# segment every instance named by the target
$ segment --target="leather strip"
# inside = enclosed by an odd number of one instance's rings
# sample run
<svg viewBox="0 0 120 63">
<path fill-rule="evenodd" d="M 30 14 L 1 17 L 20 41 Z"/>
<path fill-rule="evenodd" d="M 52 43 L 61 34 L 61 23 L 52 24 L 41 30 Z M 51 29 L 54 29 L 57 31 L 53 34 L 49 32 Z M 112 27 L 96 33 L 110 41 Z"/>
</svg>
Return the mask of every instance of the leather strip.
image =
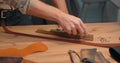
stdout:
<svg viewBox="0 0 120 63">
<path fill-rule="evenodd" d="M 34 35 L 22 33 L 12 31 L 7 28 L 4 21 L 2 21 L 2 26 L 6 33 L 12 34 L 21 35 L 33 37 L 41 38 L 53 40 L 61 41 L 74 43 L 81 44 L 94 46 L 103 47 L 109 48 L 110 47 L 120 46 L 120 43 L 105 43 L 107 44 L 99 43 L 94 43 L 89 41 L 79 40 L 75 40 L 71 39 L 73 40 L 70 39 L 58 38 L 53 37 L 41 36 Z"/>
<path fill-rule="evenodd" d="M 23 59 L 22 57 L 0 57 L 0 63 L 21 63 Z"/>
<path fill-rule="evenodd" d="M 0 57 L 3 57 L 8 56 L 6 57 L 10 56 L 9 57 L 13 56 L 17 56 L 24 57 L 33 53 L 39 52 L 43 52 L 48 50 L 48 47 L 42 43 L 38 42 L 39 43 L 35 43 L 28 46 L 22 49 L 12 48 L 4 49 L 2 50 L 1 48 L 0 53 Z"/>
</svg>

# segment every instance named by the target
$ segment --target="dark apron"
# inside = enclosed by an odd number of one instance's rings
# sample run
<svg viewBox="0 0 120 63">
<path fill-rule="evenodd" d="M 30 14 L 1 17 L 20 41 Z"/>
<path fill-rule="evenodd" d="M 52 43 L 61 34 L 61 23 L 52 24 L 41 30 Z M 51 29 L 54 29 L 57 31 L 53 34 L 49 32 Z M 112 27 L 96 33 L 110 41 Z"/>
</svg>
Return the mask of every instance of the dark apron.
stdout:
<svg viewBox="0 0 120 63">
<path fill-rule="evenodd" d="M 17 8 L 16 10 L 12 11 L 12 15 L 9 17 L 5 19 L 6 23 L 5 21 L 6 25 L 10 26 L 21 25 L 32 25 L 33 24 L 31 20 L 31 16 L 27 15 L 23 15 Z M 1 19 L 0 18 L 0 23 L 1 23 Z M 0 24 L 0 25 L 1 25 L 1 24 Z"/>
</svg>

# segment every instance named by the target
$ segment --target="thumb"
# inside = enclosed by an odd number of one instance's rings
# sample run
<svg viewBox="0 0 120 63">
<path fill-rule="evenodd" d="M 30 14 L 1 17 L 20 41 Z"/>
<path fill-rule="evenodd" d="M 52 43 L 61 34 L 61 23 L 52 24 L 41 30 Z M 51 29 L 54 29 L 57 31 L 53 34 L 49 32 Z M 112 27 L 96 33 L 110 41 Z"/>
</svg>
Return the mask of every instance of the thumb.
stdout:
<svg viewBox="0 0 120 63">
<path fill-rule="evenodd" d="M 63 29 L 59 24 L 57 29 L 59 30 L 63 30 Z"/>
</svg>

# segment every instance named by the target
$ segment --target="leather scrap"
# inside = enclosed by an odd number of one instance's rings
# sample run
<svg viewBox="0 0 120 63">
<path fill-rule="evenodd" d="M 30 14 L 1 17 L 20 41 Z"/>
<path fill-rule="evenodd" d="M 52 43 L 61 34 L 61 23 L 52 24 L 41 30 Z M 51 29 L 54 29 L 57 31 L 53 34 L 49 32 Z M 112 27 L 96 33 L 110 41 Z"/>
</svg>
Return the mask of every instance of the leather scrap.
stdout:
<svg viewBox="0 0 120 63">
<path fill-rule="evenodd" d="M 33 53 L 39 52 L 43 52 L 48 50 L 48 48 L 45 44 L 38 42 L 39 43 L 35 43 L 30 45 L 25 48 L 21 49 L 13 48 L 11 48 L 0 50 L 0 57 L 7 56 L 11 57 L 12 56 L 18 56 L 23 57 L 29 55 Z"/>
<path fill-rule="evenodd" d="M 0 57 L 0 63 L 21 63 L 23 59 L 22 57 Z"/>
<path fill-rule="evenodd" d="M 39 42 L 32 44 L 22 49 L 13 48 L 3 49 L 0 50 L 0 63 L 35 63 L 35 62 L 28 60 L 24 59 L 23 57 L 24 57 L 33 53 L 39 52 L 43 52 L 48 50 L 48 47 L 44 44 L 40 42 Z"/>
<path fill-rule="evenodd" d="M 0 57 L 0 63 L 35 63 L 35 62 L 28 60 L 27 60 L 22 57 Z"/>
<path fill-rule="evenodd" d="M 99 43 L 94 43 L 89 41 L 77 40 L 66 39 L 60 38 L 51 37 L 43 36 L 39 36 L 28 34 L 18 32 L 14 32 L 14 31 L 8 29 L 5 24 L 4 19 L 2 22 L 2 26 L 6 33 L 12 34 L 21 35 L 33 37 L 41 38 L 53 40 L 61 41 L 74 43 L 81 44 L 94 46 L 103 47 L 110 48 L 111 47 L 120 46 L 120 43 L 105 43 L 107 44 Z"/>
</svg>

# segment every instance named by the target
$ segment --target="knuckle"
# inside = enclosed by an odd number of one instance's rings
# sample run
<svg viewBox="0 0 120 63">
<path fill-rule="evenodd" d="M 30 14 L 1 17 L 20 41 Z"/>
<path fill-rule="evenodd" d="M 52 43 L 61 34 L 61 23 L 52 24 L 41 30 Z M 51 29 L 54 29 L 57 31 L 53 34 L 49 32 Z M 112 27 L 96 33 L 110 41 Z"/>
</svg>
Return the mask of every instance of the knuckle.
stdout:
<svg viewBox="0 0 120 63">
<path fill-rule="evenodd" d="M 66 30 L 70 35 L 71 33 L 71 28 L 66 28 Z"/>
<path fill-rule="evenodd" d="M 73 25 L 72 27 L 71 25 L 72 30 L 77 28 Z"/>
<path fill-rule="evenodd" d="M 79 22 L 75 22 L 74 25 L 76 26 L 80 26 L 80 23 Z"/>
</svg>

